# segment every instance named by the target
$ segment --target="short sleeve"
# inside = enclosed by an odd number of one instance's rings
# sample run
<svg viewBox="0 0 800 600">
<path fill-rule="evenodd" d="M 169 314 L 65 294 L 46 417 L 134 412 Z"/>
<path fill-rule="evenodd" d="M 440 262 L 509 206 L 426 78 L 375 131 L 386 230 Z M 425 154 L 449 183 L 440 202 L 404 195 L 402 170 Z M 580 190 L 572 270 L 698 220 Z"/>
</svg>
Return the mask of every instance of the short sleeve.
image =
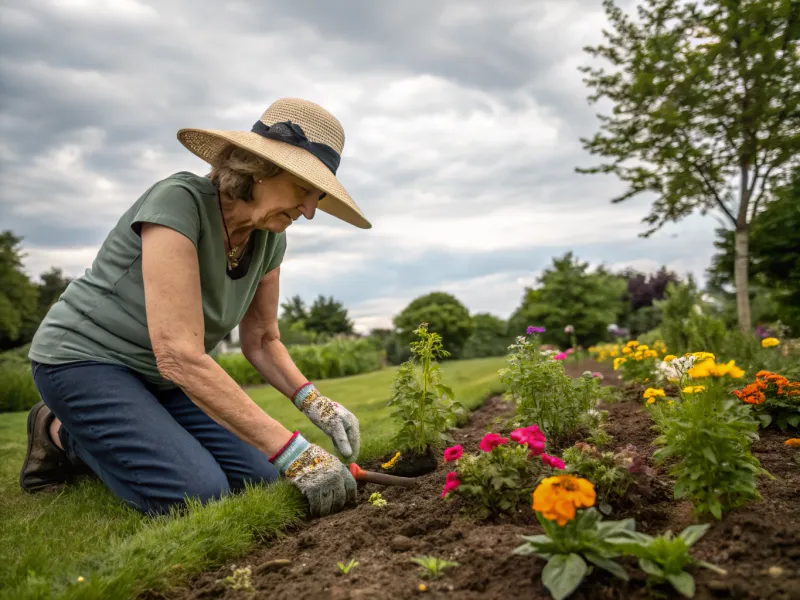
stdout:
<svg viewBox="0 0 800 600">
<path fill-rule="evenodd" d="M 201 222 L 198 201 L 194 194 L 182 184 L 174 181 L 166 180 L 153 187 L 140 204 L 132 219 L 131 227 L 137 235 L 141 235 L 141 224 L 146 223 L 159 224 L 170 228 L 187 237 L 197 248 L 200 237 Z"/>
<path fill-rule="evenodd" d="M 266 274 L 278 267 L 282 263 L 285 253 L 287 242 L 285 232 L 278 234 L 278 238 L 274 246 L 271 256 L 267 262 L 267 265 L 264 274 Z"/>
</svg>

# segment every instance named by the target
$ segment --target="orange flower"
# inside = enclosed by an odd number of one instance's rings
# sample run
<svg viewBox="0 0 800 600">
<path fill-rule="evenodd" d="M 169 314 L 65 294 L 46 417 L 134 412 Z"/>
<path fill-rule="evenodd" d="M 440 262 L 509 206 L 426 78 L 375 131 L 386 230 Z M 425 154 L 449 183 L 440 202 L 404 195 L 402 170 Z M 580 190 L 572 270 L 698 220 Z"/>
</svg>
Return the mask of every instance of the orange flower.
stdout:
<svg viewBox="0 0 800 600">
<path fill-rule="evenodd" d="M 800 448 L 800 438 L 793 438 L 786 440 L 787 441 L 783 444 L 786 446 L 794 448 Z"/>
<path fill-rule="evenodd" d="M 593 506 L 596 498 L 594 487 L 588 480 L 567 475 L 561 475 L 543 479 L 533 494 L 533 510 L 541 513 L 543 517 L 549 520 L 555 520 L 559 526 L 564 526 L 568 522 L 574 519 L 576 508 Z"/>
<path fill-rule="evenodd" d="M 762 390 L 766 390 L 767 386 L 764 382 L 757 380 L 757 381 L 747 385 L 740 390 L 734 390 L 733 394 L 745 403 L 758 405 L 765 401 L 765 397 Z"/>
</svg>

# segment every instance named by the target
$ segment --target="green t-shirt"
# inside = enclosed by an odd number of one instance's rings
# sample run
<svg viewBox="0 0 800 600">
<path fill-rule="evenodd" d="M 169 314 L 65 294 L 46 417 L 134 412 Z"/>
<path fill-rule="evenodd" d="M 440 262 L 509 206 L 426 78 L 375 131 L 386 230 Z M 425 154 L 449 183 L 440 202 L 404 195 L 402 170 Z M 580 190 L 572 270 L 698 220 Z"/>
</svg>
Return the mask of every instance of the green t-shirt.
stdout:
<svg viewBox="0 0 800 600">
<path fill-rule="evenodd" d="M 225 237 L 216 190 L 209 179 L 186 172 L 180 172 L 160 181 L 146 191 L 122 217 L 104 241 L 90 269 L 81 277 L 71 282 L 56 304 L 51 308 L 34 337 L 29 355 L 31 359 L 44 364 L 56 364 L 89 360 L 128 366 L 159 387 L 175 387 L 158 373 L 147 326 L 142 270 L 141 223 L 155 223 L 170 227 L 188 238 L 196 246 L 199 263 L 205 332 L 204 343 L 206 352 L 211 351 L 242 319 L 264 274 L 280 265 L 287 245 L 285 235 L 258 230 L 251 235 L 248 261 L 243 260 L 236 272 L 228 273 L 223 241 Z"/>
</svg>

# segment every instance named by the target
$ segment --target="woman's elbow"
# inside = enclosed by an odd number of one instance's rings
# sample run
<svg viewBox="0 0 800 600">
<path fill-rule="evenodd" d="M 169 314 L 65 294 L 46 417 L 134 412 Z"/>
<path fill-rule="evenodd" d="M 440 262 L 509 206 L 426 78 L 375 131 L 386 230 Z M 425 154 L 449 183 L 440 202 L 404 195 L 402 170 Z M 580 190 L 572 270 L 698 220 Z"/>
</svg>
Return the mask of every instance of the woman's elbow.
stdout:
<svg viewBox="0 0 800 600">
<path fill-rule="evenodd" d="M 153 343 L 153 350 L 156 361 L 156 365 L 161 376 L 175 384 L 180 386 L 184 386 L 190 377 L 190 373 L 194 370 L 201 360 L 202 354 L 195 349 L 176 344 L 168 343 Z"/>
</svg>

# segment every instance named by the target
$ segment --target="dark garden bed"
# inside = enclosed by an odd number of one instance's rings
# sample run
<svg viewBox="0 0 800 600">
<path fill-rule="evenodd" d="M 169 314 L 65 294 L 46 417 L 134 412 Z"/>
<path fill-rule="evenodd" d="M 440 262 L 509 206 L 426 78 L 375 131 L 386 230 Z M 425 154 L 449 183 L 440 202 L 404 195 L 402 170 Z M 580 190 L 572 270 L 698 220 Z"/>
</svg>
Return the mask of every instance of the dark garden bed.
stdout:
<svg viewBox="0 0 800 600">
<path fill-rule="evenodd" d="M 540 580 L 545 561 L 536 557 L 511 554 L 522 536 L 542 532 L 530 507 L 496 522 L 477 523 L 459 513 L 459 500 L 445 501 L 440 498 L 448 467 L 440 462 L 436 472 L 423 476 L 417 489 L 384 488 L 370 484 L 359 488 L 359 506 L 333 516 L 311 522 L 234 563 L 238 566 L 251 566 L 253 592 L 237 591 L 217 582 L 231 573 L 231 565 L 199 577 L 165 597 L 187 599 L 264 597 L 278 600 L 304 598 L 349 599 L 441 598 L 468 599 L 551 598 Z M 724 515 L 694 547 L 694 556 L 727 569 L 727 576 L 696 568 L 697 598 L 768 598 L 776 600 L 800 598 L 800 467 L 796 459 L 797 451 L 782 445 L 787 436 L 767 429 L 753 447 L 753 453 L 776 480 L 762 479 L 759 486 L 762 501 Z M 635 517 L 638 530 L 657 535 L 667 529 L 677 533 L 693 522 L 690 504 L 672 500 L 670 484 L 663 469 L 657 471 L 660 484 L 638 505 L 623 509 L 610 518 Z M 633 443 L 647 456 L 653 454 L 651 420 L 634 397 L 603 407 L 610 412 L 606 430 L 612 435 L 614 449 Z M 622 559 L 632 579 L 626 583 L 599 570 L 590 575 L 572 597 L 578 599 L 651 598 L 643 574 L 631 559 Z M 495 397 L 473 414 L 470 423 L 454 434 L 467 453 L 477 451 L 478 443 L 492 421 L 509 413 L 511 408 Z M 410 556 L 431 555 L 460 563 L 440 579 L 431 581 L 420 578 L 421 569 L 409 561 Z M 618 381 L 607 365 L 568 365 L 573 376 L 588 368 L 605 373 L 607 383 Z M 347 576 L 340 575 L 337 563 L 354 559 L 359 563 Z M 371 505 L 367 498 L 377 490 L 389 504 L 379 509 Z M 678 597 L 670 587 L 653 590 L 666 598 Z"/>
</svg>

